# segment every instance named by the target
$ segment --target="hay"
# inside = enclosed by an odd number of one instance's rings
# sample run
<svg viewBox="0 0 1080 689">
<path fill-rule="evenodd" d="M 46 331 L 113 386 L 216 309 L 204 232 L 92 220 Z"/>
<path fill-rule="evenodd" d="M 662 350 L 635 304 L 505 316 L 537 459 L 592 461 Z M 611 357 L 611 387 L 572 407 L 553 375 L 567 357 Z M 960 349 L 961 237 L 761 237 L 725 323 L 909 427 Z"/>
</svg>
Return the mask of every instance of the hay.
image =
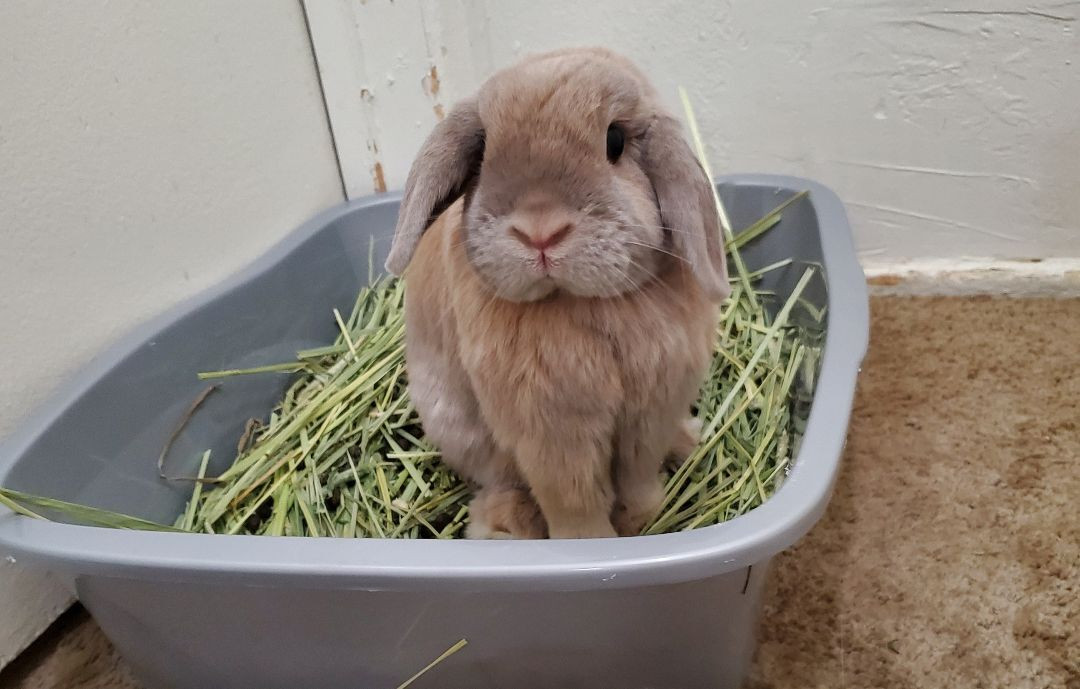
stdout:
<svg viewBox="0 0 1080 689">
<path fill-rule="evenodd" d="M 257 426 L 250 446 L 242 448 L 234 464 L 208 486 L 197 480 L 192 501 L 175 526 L 205 533 L 388 538 L 453 538 L 463 534 L 471 489 L 440 460 L 437 450 L 424 440 L 419 418 L 407 394 L 404 357 L 403 282 L 384 278 L 361 291 L 348 321 L 338 318 L 340 332 L 333 345 L 301 353 L 291 365 L 299 374 L 265 424 Z M 793 448 L 792 391 L 799 374 L 812 367 L 814 353 L 787 322 L 812 272 L 809 268 L 787 302 L 771 320 L 760 297 L 737 282 L 720 320 L 717 352 L 697 407 L 704 424 L 703 442 L 668 482 L 664 510 L 646 530 L 650 534 L 714 524 L 758 506 L 772 492 Z M 260 370 L 203 373 L 203 378 L 256 374 Z"/>
</svg>

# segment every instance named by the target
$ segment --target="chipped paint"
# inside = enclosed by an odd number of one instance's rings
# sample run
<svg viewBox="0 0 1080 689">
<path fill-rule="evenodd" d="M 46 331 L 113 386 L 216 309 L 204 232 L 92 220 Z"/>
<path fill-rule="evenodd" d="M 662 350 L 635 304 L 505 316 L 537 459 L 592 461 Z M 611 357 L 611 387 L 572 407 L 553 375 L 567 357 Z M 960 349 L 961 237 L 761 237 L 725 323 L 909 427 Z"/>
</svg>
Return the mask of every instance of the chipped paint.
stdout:
<svg viewBox="0 0 1080 689">
<path fill-rule="evenodd" d="M 438 97 L 440 86 L 440 81 L 437 66 L 432 64 L 428 72 L 421 81 L 425 92 L 429 95 L 434 98 Z"/>
<path fill-rule="evenodd" d="M 441 84 L 438 69 L 436 65 L 432 64 L 427 73 L 421 80 L 421 84 L 424 91 L 434 102 L 432 106 L 432 111 L 435 116 L 437 121 L 443 120 L 445 116 L 445 110 L 443 105 L 439 99 L 439 95 Z M 445 46 L 443 50 L 445 54 Z"/>
<path fill-rule="evenodd" d="M 432 106 L 432 111 L 438 122 L 445 118 L 445 112 L 444 107 L 439 99 L 439 95 L 441 84 L 438 69 L 436 65 L 432 64 L 428 70 L 427 74 L 421 79 L 421 84 L 424 91 L 434 102 Z"/>
<path fill-rule="evenodd" d="M 376 161 L 372 169 L 374 191 L 377 193 L 383 193 L 387 191 L 387 187 L 383 169 L 381 162 Z"/>
</svg>

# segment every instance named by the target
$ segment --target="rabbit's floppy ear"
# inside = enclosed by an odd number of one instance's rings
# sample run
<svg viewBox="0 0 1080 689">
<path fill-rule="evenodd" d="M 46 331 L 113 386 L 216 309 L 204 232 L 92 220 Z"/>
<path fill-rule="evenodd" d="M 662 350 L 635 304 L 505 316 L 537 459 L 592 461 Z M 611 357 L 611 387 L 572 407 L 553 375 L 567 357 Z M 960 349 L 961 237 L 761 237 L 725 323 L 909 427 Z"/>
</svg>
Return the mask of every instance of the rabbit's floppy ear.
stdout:
<svg viewBox="0 0 1080 689">
<path fill-rule="evenodd" d="M 422 146 L 408 174 L 393 241 L 386 265 L 387 271 L 399 276 L 408 265 L 422 234 L 433 221 L 463 193 L 470 180 L 478 171 L 484 148 L 484 133 L 475 99 L 469 99 L 454 106 L 443 120 L 437 124 Z"/>
<path fill-rule="evenodd" d="M 670 229 L 676 254 L 688 262 L 696 278 L 708 296 L 719 301 L 728 297 L 730 293 L 719 218 L 714 199 L 706 174 L 683 137 L 678 122 L 670 116 L 660 115 L 653 120 L 645 134 L 643 145 L 643 167 L 655 191 L 662 225 Z"/>
</svg>

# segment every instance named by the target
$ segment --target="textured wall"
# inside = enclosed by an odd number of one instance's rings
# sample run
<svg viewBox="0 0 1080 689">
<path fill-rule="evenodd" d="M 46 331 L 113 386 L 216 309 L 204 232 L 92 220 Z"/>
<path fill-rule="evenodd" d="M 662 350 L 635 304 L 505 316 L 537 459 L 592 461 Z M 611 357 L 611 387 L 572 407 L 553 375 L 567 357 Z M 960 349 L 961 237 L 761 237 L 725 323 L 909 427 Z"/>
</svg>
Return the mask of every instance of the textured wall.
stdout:
<svg viewBox="0 0 1080 689">
<path fill-rule="evenodd" d="M 888 259 L 935 256 L 1051 257 L 1080 255 L 1080 98 L 1080 3 L 1073 1 L 984 3 L 962 0 L 945 6 L 931 0 L 718 2 L 527 0 L 331 0 L 314 2 L 342 19 L 317 28 L 315 39 L 329 92 L 338 140 L 356 144 L 347 150 L 354 170 L 347 178 L 352 195 L 371 192 L 377 162 L 386 187 L 400 187 L 412 155 L 437 116 L 434 111 L 473 89 L 485 75 L 526 52 L 582 43 L 603 44 L 625 52 L 641 63 L 664 93 L 672 95 L 680 83 L 693 93 L 714 167 L 721 171 L 766 171 L 811 176 L 835 188 L 848 204 L 864 256 Z M 439 78 L 439 89 L 431 89 L 433 66 Z M 339 59 L 347 51 L 360 59 Z"/>
<path fill-rule="evenodd" d="M 342 192 L 301 8 L 295 0 L 229 2 L 110 2 L 40 3 L 33 0 L 8 0 L 0 6 L 0 359 L 5 362 L 0 392 L 0 436 L 7 432 L 60 381 L 130 325 L 211 284 L 237 269 L 317 210 L 342 200 Z M 0 561 L 0 665 L 47 621 L 68 596 L 40 577 Z"/>
</svg>

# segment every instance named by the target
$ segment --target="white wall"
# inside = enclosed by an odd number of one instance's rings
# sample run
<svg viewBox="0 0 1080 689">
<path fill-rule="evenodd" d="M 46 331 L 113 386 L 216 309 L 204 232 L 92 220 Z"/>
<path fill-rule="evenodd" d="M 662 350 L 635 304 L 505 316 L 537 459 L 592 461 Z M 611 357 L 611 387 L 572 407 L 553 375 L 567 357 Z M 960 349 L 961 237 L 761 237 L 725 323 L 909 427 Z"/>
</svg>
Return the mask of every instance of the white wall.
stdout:
<svg viewBox="0 0 1080 689">
<path fill-rule="evenodd" d="M 132 324 L 219 280 L 249 261 L 314 212 L 342 200 L 343 196 L 301 8 L 295 0 L 227 2 L 110 2 L 40 3 L 35 0 L 7 0 L 0 5 L 0 296 L 0 359 L 5 363 L 0 392 L 0 436 L 6 433 L 59 382 Z M 0 561 L 0 666 L 41 628 L 69 597 L 41 578 Z"/>
<path fill-rule="evenodd" d="M 932 0 L 837 0 L 819 3 L 772 0 L 757 2 L 649 0 L 548 0 L 308 0 L 309 8 L 322 19 L 312 27 L 336 136 L 348 161 L 346 180 L 352 196 L 371 193 L 376 162 L 388 188 L 401 186 L 411 157 L 443 107 L 474 88 L 487 74 L 524 53 L 573 44 L 602 44 L 623 51 L 641 63 L 664 94 L 683 84 L 692 92 L 708 143 L 709 157 L 716 170 L 790 173 L 815 178 L 837 189 L 849 207 L 861 251 L 872 260 L 971 256 L 1015 258 L 1080 256 L 1080 37 L 1080 3 L 1066 0 L 939 3 Z M 437 71 L 441 88 L 431 92 L 431 67 Z"/>
</svg>

